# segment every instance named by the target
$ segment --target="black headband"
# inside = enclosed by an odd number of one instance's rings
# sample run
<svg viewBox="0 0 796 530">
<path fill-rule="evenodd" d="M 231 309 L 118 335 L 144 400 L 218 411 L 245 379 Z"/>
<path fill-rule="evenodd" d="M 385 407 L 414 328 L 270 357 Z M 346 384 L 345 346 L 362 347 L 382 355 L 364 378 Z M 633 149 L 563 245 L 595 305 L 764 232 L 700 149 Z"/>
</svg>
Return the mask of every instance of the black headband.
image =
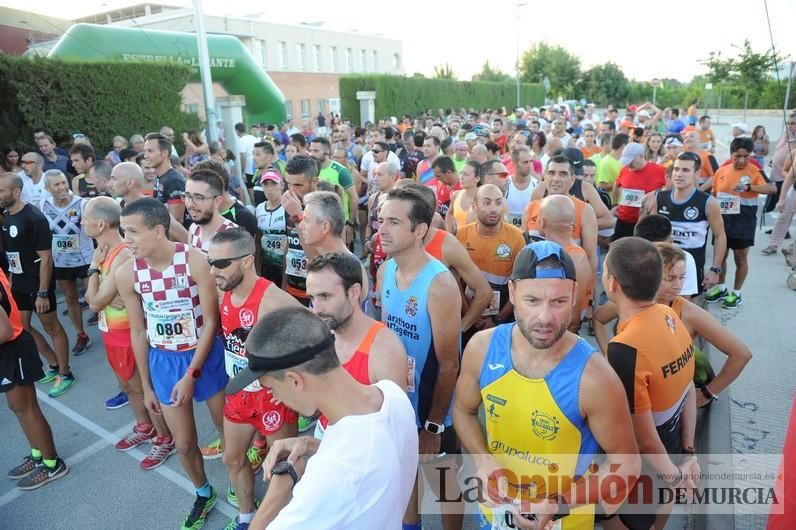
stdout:
<svg viewBox="0 0 796 530">
<path fill-rule="evenodd" d="M 330 346 L 334 344 L 335 338 L 333 334 L 329 333 L 322 342 L 315 345 L 305 347 L 295 351 L 279 357 L 260 357 L 247 352 L 248 366 L 252 372 L 271 372 L 285 369 L 297 366 L 311 359 L 318 353 Z"/>
</svg>

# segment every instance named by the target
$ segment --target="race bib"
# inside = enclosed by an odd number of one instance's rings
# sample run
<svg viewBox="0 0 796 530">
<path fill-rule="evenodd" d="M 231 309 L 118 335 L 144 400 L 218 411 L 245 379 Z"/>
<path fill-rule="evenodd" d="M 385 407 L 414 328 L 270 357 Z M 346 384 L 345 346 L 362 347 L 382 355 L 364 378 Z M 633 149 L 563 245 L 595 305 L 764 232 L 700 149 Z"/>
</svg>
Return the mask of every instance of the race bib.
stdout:
<svg viewBox="0 0 796 530">
<path fill-rule="evenodd" d="M 641 208 L 643 199 L 646 193 L 642 190 L 630 189 L 623 188 L 621 191 L 620 205 L 630 207 L 637 208 Z"/>
<path fill-rule="evenodd" d="M 504 218 L 505 222 L 509 223 L 516 227 L 521 228 L 522 222 L 522 214 L 505 213 Z"/>
<path fill-rule="evenodd" d="M 263 250 L 270 254 L 283 254 L 287 240 L 285 235 L 275 234 L 264 234 L 261 241 Z"/>
<path fill-rule="evenodd" d="M 225 367 L 227 375 L 231 378 L 235 377 L 239 373 L 244 369 L 248 367 L 247 359 L 230 351 L 225 349 Z M 257 380 L 256 380 L 243 389 L 244 391 L 251 392 L 256 392 L 262 390 L 262 387 Z"/>
<path fill-rule="evenodd" d="M 722 192 L 719 192 L 717 195 L 722 215 L 729 215 L 740 214 L 740 197 L 734 194 Z"/>
<path fill-rule="evenodd" d="M 197 341 L 193 311 L 191 310 L 183 310 L 185 311 L 165 312 L 147 312 L 146 316 L 147 324 L 147 333 L 150 343 L 159 347 L 175 349 L 184 345 L 194 346 Z"/>
<path fill-rule="evenodd" d="M 110 330 L 109 329 L 104 309 L 100 311 L 98 311 L 98 327 L 101 332 L 107 332 Z"/>
<path fill-rule="evenodd" d="M 79 252 L 79 235 L 77 234 L 63 235 L 65 234 L 55 235 L 54 233 L 52 247 L 54 252 L 59 254 Z"/>
<path fill-rule="evenodd" d="M 415 358 L 411 356 L 407 356 L 408 365 L 407 374 L 407 392 L 411 393 L 415 392 Z"/>
<path fill-rule="evenodd" d="M 23 274 L 23 271 L 21 263 L 20 252 L 12 252 L 8 251 L 7 255 L 9 271 L 14 274 Z"/>
<path fill-rule="evenodd" d="M 286 269 L 285 271 L 287 275 L 306 278 L 307 274 L 307 259 L 303 250 L 295 249 L 290 249 L 288 250 L 286 258 Z"/>
<path fill-rule="evenodd" d="M 488 306 L 484 310 L 481 315 L 484 316 L 493 316 L 498 314 L 500 309 L 500 303 L 501 299 L 500 295 L 500 291 L 492 290 L 492 297 Z M 470 300 L 474 299 L 475 293 L 468 285 L 465 290 L 465 296 Z"/>
</svg>

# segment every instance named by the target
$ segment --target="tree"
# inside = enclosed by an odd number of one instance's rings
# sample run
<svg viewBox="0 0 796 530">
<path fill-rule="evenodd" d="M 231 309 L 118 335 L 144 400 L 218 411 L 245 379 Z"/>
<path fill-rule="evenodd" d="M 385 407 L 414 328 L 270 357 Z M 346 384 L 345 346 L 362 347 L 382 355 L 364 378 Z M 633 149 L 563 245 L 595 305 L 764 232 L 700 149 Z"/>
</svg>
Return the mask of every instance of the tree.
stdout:
<svg viewBox="0 0 796 530">
<path fill-rule="evenodd" d="M 434 73 L 433 77 L 436 79 L 442 79 L 457 80 L 457 77 L 450 64 L 446 63 L 443 65 L 439 65 L 434 67 Z"/>
<path fill-rule="evenodd" d="M 545 43 L 538 43 L 524 52 L 521 61 L 520 70 L 522 80 L 526 82 L 539 83 L 547 76 L 550 83 L 550 94 L 555 95 L 570 95 L 566 88 L 572 89 L 581 77 L 580 60 L 565 49 L 559 46 L 550 46 Z"/>
<path fill-rule="evenodd" d="M 748 106 L 749 91 L 753 91 L 759 94 L 763 89 L 770 76 L 771 72 L 779 62 L 785 58 L 770 49 L 763 53 L 757 53 L 752 50 L 749 40 L 747 38 L 740 49 L 738 57 L 735 63 L 735 69 L 737 73 L 739 81 L 744 90 L 744 119 L 746 119 L 746 113 Z"/>
<path fill-rule="evenodd" d="M 480 72 L 472 76 L 472 81 L 504 82 L 511 80 L 511 76 L 502 72 L 499 68 L 491 66 L 488 59 L 483 65 Z"/>
<path fill-rule="evenodd" d="M 627 100 L 629 95 L 629 82 L 620 67 L 611 62 L 605 64 L 593 67 L 584 72 L 577 86 L 578 90 L 578 95 L 586 98 L 590 101 L 594 101 L 604 105 L 611 103 L 617 104 L 621 104 Z"/>
</svg>

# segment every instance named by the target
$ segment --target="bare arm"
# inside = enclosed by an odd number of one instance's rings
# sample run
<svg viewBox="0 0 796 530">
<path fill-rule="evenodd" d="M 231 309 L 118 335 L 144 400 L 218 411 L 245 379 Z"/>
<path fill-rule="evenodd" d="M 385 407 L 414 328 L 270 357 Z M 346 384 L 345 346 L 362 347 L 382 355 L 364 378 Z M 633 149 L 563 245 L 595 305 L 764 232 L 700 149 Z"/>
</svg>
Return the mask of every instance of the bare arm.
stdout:
<svg viewBox="0 0 796 530">
<path fill-rule="evenodd" d="M 607 354 L 607 347 L 609 340 L 607 329 L 607 325 L 618 318 L 618 311 L 616 306 L 613 302 L 609 301 L 607 303 L 596 308 L 593 314 L 593 325 L 595 333 L 595 338 L 603 354 Z"/>
<path fill-rule="evenodd" d="M 71 182 L 71 187 L 72 191 L 76 196 L 80 196 L 79 187 L 79 183 L 80 179 L 79 176 L 74 176 Z"/>
<path fill-rule="evenodd" d="M 450 201 L 452 206 L 449 208 L 445 218 L 445 230 L 451 234 L 455 235 L 458 227 L 457 227 L 454 215 L 453 214 L 453 205 L 455 202 L 457 195 L 460 191 L 458 190 L 452 193 Z"/>
<path fill-rule="evenodd" d="M 121 250 L 111 265 L 108 276 L 105 281 L 100 282 L 99 274 L 93 274 L 89 277 L 85 297 L 91 310 L 97 312 L 102 310 L 112 303 L 114 299 L 118 296 L 118 290 L 116 285 L 112 278 L 119 267 L 127 261 L 132 258 L 132 255 L 126 248 Z M 93 260 L 89 268 L 100 268 L 100 262 Z"/>
<path fill-rule="evenodd" d="M 348 196 L 349 218 L 354 223 L 357 219 L 357 213 L 359 197 L 357 193 L 357 187 L 354 185 L 350 185 L 348 189 L 345 190 Z"/>
<path fill-rule="evenodd" d="M 434 348 L 438 361 L 438 373 L 429 411 L 428 419 L 433 422 L 442 424 L 449 409 L 459 369 L 459 348 L 460 326 L 458 320 L 449 317 L 460 314 L 460 299 L 457 285 L 451 273 L 441 273 L 434 278 L 429 289 L 428 298 L 428 310 L 431 322 Z"/>
<path fill-rule="evenodd" d="M 168 237 L 171 241 L 175 242 L 188 243 L 189 241 L 189 237 L 187 229 L 183 226 L 182 222 L 179 221 L 172 215 L 169 226 Z"/>
<path fill-rule="evenodd" d="M 593 208 L 597 219 L 597 225 L 598 229 L 606 229 L 614 227 L 614 220 L 610 213 L 609 209 L 605 205 L 601 199 L 595 187 L 586 181 L 581 184 L 583 195 L 586 200 Z"/>
<path fill-rule="evenodd" d="M 39 257 L 39 278 L 40 276 L 39 287 L 39 291 L 48 291 L 51 283 L 53 272 L 53 263 L 52 252 L 49 250 L 38 250 L 36 251 Z"/>
<path fill-rule="evenodd" d="M 454 270 L 470 288 L 475 293 L 466 312 L 462 317 L 461 322 L 462 331 L 466 331 L 481 318 L 481 314 L 490 304 L 492 297 L 492 292 L 488 283 L 469 256 L 463 245 L 454 237 L 446 237 L 443 246 L 443 254 L 450 269 Z M 449 314 L 451 314 L 452 307 L 449 306 Z"/>
<path fill-rule="evenodd" d="M 598 261 L 597 255 L 598 235 L 597 220 L 593 209 L 587 204 L 582 214 L 581 227 L 581 246 L 587 254 L 591 268 L 591 277 L 597 279 Z M 592 299 L 596 300 L 597 289 L 596 280 L 592 287 Z"/>
<path fill-rule="evenodd" d="M 371 349 L 370 357 L 375 362 L 369 362 L 369 375 L 372 382 L 384 380 L 389 380 L 394 382 L 403 389 L 407 389 L 407 368 L 408 364 L 407 355 L 402 343 L 394 333 L 388 329 L 381 329 L 376 336 L 374 342 L 379 347 Z"/>
<path fill-rule="evenodd" d="M 720 208 L 718 201 L 712 197 L 707 200 L 707 216 L 710 228 L 714 236 L 714 246 L 713 267 L 721 267 L 725 255 L 727 250 L 727 240 Z"/>
<path fill-rule="evenodd" d="M 182 225 L 180 220 L 184 219 L 185 211 L 185 204 L 181 201 L 170 201 L 167 203 L 167 207 L 172 218 L 177 221 L 178 224 Z M 170 233 L 171 235 L 171 228 Z"/>
<path fill-rule="evenodd" d="M 219 313 L 218 294 L 214 280 L 210 273 L 210 269 L 204 254 L 198 250 L 191 248 L 189 252 L 189 264 L 191 275 L 199 290 L 199 300 L 202 313 L 202 321 L 203 332 L 199 337 L 189 368 L 201 370 L 213 346 L 217 335 L 216 331 L 219 326 Z"/>
</svg>

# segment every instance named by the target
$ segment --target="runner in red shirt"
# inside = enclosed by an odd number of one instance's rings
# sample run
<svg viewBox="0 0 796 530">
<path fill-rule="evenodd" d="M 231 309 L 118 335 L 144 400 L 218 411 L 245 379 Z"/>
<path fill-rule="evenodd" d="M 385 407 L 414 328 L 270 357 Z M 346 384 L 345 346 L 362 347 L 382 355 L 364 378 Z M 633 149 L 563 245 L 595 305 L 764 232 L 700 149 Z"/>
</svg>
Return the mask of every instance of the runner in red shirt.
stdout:
<svg viewBox="0 0 796 530">
<path fill-rule="evenodd" d="M 624 166 L 620 172 L 615 183 L 613 203 L 618 205 L 614 207 L 617 220 L 613 237 L 614 241 L 623 237 L 632 236 L 635 225 L 638 220 L 643 200 L 647 193 L 660 189 L 665 185 L 665 171 L 663 167 L 657 164 L 646 161 L 644 157 L 645 151 L 643 145 L 636 143 L 632 143 L 625 147 L 620 163 Z"/>
<path fill-rule="evenodd" d="M 435 193 L 436 199 L 436 210 L 444 219 L 450 207 L 452 193 L 461 189 L 461 185 L 456 171 L 454 161 L 450 158 L 445 156 L 437 158 L 433 163 L 432 167 L 435 177 L 433 186 L 431 186 Z"/>
</svg>

